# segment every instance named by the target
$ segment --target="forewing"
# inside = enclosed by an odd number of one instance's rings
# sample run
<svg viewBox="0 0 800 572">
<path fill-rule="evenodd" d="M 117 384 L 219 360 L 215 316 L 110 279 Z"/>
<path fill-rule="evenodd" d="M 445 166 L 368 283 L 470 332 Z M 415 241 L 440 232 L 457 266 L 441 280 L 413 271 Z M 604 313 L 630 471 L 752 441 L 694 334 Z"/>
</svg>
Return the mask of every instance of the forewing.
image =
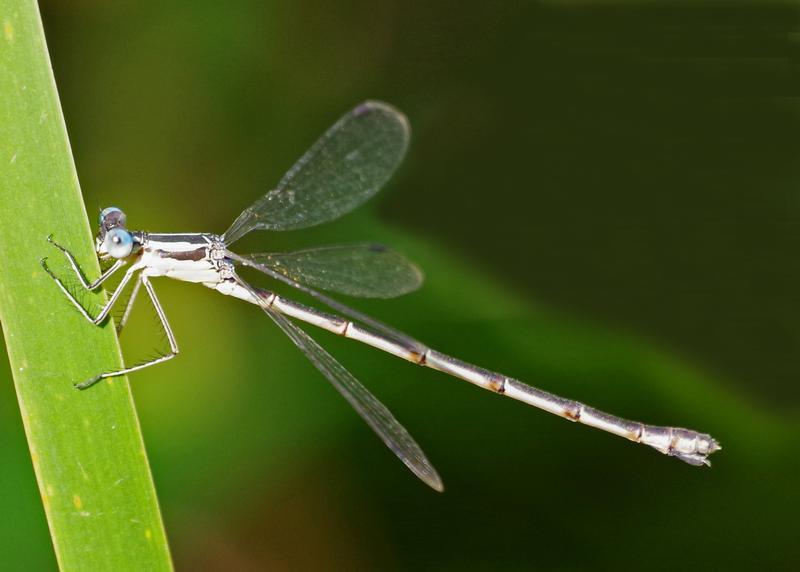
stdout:
<svg viewBox="0 0 800 572">
<path fill-rule="evenodd" d="M 357 297 L 376 298 L 392 298 L 418 289 L 424 279 L 420 269 L 398 253 L 377 244 L 353 244 L 321 247 L 286 253 L 264 253 L 245 255 L 248 259 L 268 267 L 293 280 L 319 289 Z"/>
<path fill-rule="evenodd" d="M 402 113 L 384 102 L 368 101 L 359 105 L 341 118 L 314 144 L 286 174 L 275 189 L 270 191 L 242 213 L 224 235 L 224 241 L 229 245 L 252 230 L 291 230 L 309 227 L 335 219 L 351 211 L 376 193 L 388 180 L 402 159 L 407 149 L 410 133 L 407 120 Z"/>
</svg>

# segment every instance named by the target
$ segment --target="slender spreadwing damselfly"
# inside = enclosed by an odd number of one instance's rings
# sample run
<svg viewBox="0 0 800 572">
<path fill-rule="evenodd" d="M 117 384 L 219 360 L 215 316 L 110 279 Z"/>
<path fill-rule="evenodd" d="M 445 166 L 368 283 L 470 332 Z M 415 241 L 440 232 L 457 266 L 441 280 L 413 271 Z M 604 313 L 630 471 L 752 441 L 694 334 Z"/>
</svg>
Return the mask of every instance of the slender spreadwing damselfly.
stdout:
<svg viewBox="0 0 800 572">
<path fill-rule="evenodd" d="M 161 276 L 200 284 L 258 306 L 294 343 L 343 396 L 397 457 L 418 477 L 437 491 L 444 490 L 440 477 L 414 439 L 396 419 L 353 375 L 289 318 L 295 319 L 361 342 L 411 362 L 440 371 L 562 417 L 641 443 L 695 466 L 709 465 L 708 456 L 721 448 L 710 435 L 682 428 L 648 425 L 614 416 L 573 400 L 566 399 L 433 350 L 417 340 L 320 292 L 325 291 L 358 297 L 392 298 L 419 288 L 423 276 L 416 266 L 391 250 L 371 244 L 336 245 L 285 253 L 235 254 L 229 246 L 253 230 L 287 231 L 310 227 L 339 218 L 362 204 L 382 187 L 392 175 L 406 152 L 411 132 L 404 114 L 384 103 L 371 101 L 360 104 L 340 119 L 290 169 L 276 187 L 243 211 L 224 234 L 197 233 L 159 234 L 128 230 L 124 213 L 113 206 L 102 211 L 95 249 L 100 259 L 115 262 L 91 284 L 84 277 L 70 251 L 49 239 L 64 255 L 84 288 L 94 290 L 126 265 L 122 279 L 98 314 L 93 317 L 42 260 L 42 266 L 81 314 L 96 326 L 103 322 L 127 285 L 134 279 L 132 290 L 117 329 L 123 328 L 142 285 L 156 310 L 171 350 L 142 364 L 100 374 L 75 386 L 84 390 L 102 379 L 123 375 L 166 361 L 178 355 L 178 345 L 149 278 Z M 324 312 L 251 285 L 236 272 L 237 266 L 253 268 L 306 294 L 337 314 Z"/>
</svg>

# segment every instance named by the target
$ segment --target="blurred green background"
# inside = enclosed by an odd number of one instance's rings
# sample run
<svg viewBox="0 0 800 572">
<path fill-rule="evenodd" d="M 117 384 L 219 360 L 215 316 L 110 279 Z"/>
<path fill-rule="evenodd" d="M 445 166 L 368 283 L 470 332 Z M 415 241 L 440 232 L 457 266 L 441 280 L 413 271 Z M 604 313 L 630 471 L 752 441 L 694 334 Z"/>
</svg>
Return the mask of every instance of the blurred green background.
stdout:
<svg viewBox="0 0 800 572">
<path fill-rule="evenodd" d="M 578 426 L 319 331 L 309 331 L 381 398 L 420 442 L 446 481 L 447 492 L 439 496 L 414 479 L 294 348 L 257 309 L 196 286 L 160 281 L 156 284 L 183 351 L 179 359 L 131 377 L 176 565 L 183 570 L 346 570 L 699 569 L 787 569 L 797 565 L 798 445 L 800 278 L 795 255 L 800 248 L 798 11 L 791 3 L 587 2 L 106 2 L 88 1 L 41 4 L 50 50 L 88 210 L 93 218 L 104 205 L 122 206 L 133 229 L 222 232 L 242 209 L 264 192 L 340 114 L 367 97 L 390 101 L 408 114 L 415 133 L 402 169 L 378 199 L 337 223 L 305 232 L 252 235 L 237 245 L 241 251 L 278 250 L 323 243 L 374 240 L 391 244 L 426 268 L 427 286 L 403 299 L 355 304 L 443 351 L 627 417 L 709 431 L 724 445 L 711 470 L 699 470 L 608 435 Z M 0 557 L 18 569 L 53 569 L 55 564 L 8 371 L 0 384 Z M 144 304 L 122 338 L 127 358 L 135 362 L 164 343 Z"/>
</svg>

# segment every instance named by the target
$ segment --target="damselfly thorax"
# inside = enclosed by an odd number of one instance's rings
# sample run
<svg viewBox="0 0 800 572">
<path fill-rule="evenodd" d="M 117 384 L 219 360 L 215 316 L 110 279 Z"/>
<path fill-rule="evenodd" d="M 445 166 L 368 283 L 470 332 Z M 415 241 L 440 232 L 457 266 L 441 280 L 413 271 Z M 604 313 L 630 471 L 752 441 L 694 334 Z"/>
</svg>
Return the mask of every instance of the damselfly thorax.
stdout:
<svg viewBox="0 0 800 572">
<path fill-rule="evenodd" d="M 221 264 L 224 259 L 224 247 L 218 236 L 204 233 L 180 234 L 158 234 L 140 233 L 142 238 L 140 261 L 144 274 L 151 277 L 164 276 L 190 282 L 201 283 L 213 286 L 218 283 Z"/>
</svg>

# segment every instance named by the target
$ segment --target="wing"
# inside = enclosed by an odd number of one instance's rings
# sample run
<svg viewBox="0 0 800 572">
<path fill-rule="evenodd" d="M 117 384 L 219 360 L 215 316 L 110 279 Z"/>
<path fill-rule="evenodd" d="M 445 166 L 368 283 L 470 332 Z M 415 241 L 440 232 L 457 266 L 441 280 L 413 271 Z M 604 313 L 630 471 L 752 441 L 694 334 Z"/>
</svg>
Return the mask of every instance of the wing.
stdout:
<svg viewBox="0 0 800 572">
<path fill-rule="evenodd" d="M 406 334 L 376 319 L 342 303 L 310 287 L 291 279 L 271 268 L 226 249 L 225 253 L 227 257 L 239 264 L 255 269 L 276 280 L 284 283 L 305 293 L 336 311 L 341 313 L 350 318 L 368 325 L 394 340 L 400 342 L 421 353 L 426 350 L 425 345 Z"/>
<path fill-rule="evenodd" d="M 317 225 L 337 218 L 351 211 L 376 193 L 388 180 L 402 159 L 407 149 L 410 133 L 407 120 L 401 112 L 382 102 L 368 101 L 359 105 L 341 118 L 314 144 L 286 174 L 275 189 L 270 191 L 243 212 L 224 234 L 224 239 L 228 246 L 252 230 L 293 230 Z"/>
<path fill-rule="evenodd" d="M 357 297 L 376 298 L 392 298 L 418 289 L 424 279 L 420 269 L 401 255 L 378 244 L 354 244 L 321 247 L 286 253 L 271 253 L 249 254 L 244 257 L 270 268 L 294 281 L 324 290 Z"/>
<path fill-rule="evenodd" d="M 331 383 L 394 454 L 419 478 L 434 490 L 441 492 L 445 489 L 440 477 L 417 443 L 386 407 L 377 400 L 356 378 L 305 332 L 280 313 L 262 304 L 261 308 L 279 327 Z M 237 277 L 238 283 L 245 287 L 258 301 L 259 295 L 246 283 Z"/>
</svg>

